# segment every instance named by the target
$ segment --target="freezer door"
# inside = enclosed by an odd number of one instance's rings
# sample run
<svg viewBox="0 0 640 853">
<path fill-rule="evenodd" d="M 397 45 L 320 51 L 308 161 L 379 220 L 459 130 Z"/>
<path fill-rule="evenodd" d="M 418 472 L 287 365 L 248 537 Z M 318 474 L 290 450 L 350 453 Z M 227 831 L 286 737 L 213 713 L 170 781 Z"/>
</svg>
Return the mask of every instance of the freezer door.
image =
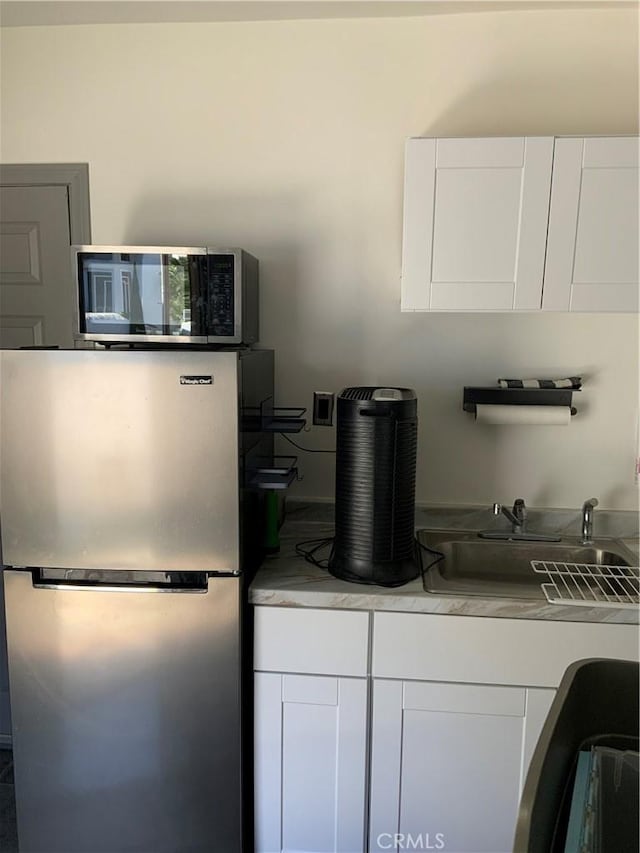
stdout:
<svg viewBox="0 0 640 853">
<path fill-rule="evenodd" d="M 166 590 L 88 587 L 36 587 L 30 572 L 7 570 L 5 574 L 6 606 L 18 832 L 21 853 L 234 853 L 241 850 L 240 644 L 239 577 L 209 578 L 204 589 Z"/>
<path fill-rule="evenodd" d="M 2 546 L 4 563 L 11 566 L 148 570 L 207 571 L 239 569 L 238 353 L 232 352 L 165 351 L 75 351 L 1 351 L 0 450 Z"/>
</svg>

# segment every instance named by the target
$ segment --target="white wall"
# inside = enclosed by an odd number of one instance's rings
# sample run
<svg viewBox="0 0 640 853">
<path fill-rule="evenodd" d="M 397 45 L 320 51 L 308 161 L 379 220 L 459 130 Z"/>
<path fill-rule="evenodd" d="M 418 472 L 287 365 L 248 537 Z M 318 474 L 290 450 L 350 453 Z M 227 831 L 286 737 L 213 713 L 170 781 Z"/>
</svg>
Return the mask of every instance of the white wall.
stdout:
<svg viewBox="0 0 640 853">
<path fill-rule="evenodd" d="M 7 162 L 89 162 L 94 243 L 241 244 L 259 257 L 262 265 L 262 344 L 276 347 L 279 403 L 310 405 L 312 389 L 335 390 L 350 384 L 397 384 L 415 387 L 420 403 L 418 498 L 422 502 L 481 503 L 524 497 L 530 505 L 576 506 L 593 494 L 611 508 L 636 508 L 634 473 L 638 400 L 638 323 L 630 316 L 409 315 L 399 311 L 403 150 L 407 136 L 430 135 L 638 133 L 638 21 L 636 10 L 539 10 L 376 20 L 32 27 L 2 31 L 2 161 Z M 514 376 L 585 375 L 586 385 L 577 403 L 580 413 L 568 428 L 494 428 L 477 426 L 461 409 L 463 384 L 491 384 L 505 373 Z M 296 487 L 299 495 L 333 495 L 333 456 L 300 455 L 305 479 Z M 298 439 L 315 447 L 331 447 L 334 431 L 317 428 Z"/>
</svg>

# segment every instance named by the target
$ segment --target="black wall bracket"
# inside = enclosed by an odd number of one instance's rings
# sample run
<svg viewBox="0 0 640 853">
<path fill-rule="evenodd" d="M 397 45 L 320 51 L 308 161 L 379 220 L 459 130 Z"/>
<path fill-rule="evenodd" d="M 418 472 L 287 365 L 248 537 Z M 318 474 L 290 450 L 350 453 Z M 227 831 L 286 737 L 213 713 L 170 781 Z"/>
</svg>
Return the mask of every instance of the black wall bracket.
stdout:
<svg viewBox="0 0 640 853">
<path fill-rule="evenodd" d="M 464 386 L 463 409 L 468 412 L 475 413 L 477 405 L 526 405 L 555 406 L 570 407 L 572 417 L 578 412 L 572 405 L 572 394 L 576 393 L 579 389 L 563 388 L 552 389 L 536 388 L 510 388 L 506 389 L 496 386 L 480 387 Z"/>
</svg>

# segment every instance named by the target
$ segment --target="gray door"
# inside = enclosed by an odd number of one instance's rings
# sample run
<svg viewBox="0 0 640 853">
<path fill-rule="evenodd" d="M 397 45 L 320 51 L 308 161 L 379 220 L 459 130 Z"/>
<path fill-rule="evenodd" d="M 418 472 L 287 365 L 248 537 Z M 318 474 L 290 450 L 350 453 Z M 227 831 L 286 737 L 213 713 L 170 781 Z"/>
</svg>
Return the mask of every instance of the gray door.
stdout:
<svg viewBox="0 0 640 853">
<path fill-rule="evenodd" d="M 89 203 L 88 168 L 86 164 L 0 164 L 0 346 L 10 348 L 39 345 L 72 346 L 72 310 L 74 295 L 70 285 L 72 279 L 70 243 L 91 243 Z M 10 720 L 4 620 L 4 608 L 0 606 L 0 745 L 10 742 Z M 2 596 L 0 571 L 0 605 Z"/>
<path fill-rule="evenodd" d="M 7 625 L 14 736 L 15 782 L 20 853 L 239 853 L 241 832 L 240 661 L 240 577 L 210 577 L 201 589 L 161 589 L 37 585 L 29 571 L 5 570 Z"/>
<path fill-rule="evenodd" d="M 3 164 L 0 168 L 0 342 L 3 347 L 13 347 L 40 345 L 74 346 L 72 334 L 74 303 L 73 273 L 71 267 L 70 244 L 90 241 L 88 186 L 88 169 L 86 164 L 53 164 L 11 165 Z"/>
</svg>

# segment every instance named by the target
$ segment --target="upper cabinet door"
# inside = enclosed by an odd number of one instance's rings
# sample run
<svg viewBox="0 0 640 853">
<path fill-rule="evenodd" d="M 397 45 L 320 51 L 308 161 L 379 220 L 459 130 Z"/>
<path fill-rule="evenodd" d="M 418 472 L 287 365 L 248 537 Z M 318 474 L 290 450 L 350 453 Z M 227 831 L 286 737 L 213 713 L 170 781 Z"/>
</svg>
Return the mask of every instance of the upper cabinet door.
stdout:
<svg viewBox="0 0 640 853">
<path fill-rule="evenodd" d="M 402 291 L 402 311 L 479 311 L 540 310 L 553 153 L 553 137 L 510 138 L 410 139 L 406 145 Z"/>
<path fill-rule="evenodd" d="M 546 265 L 542 309 L 554 311 L 632 312 L 638 310 L 638 227 L 638 138 L 633 137 L 556 138 L 555 146 Z"/>
</svg>

